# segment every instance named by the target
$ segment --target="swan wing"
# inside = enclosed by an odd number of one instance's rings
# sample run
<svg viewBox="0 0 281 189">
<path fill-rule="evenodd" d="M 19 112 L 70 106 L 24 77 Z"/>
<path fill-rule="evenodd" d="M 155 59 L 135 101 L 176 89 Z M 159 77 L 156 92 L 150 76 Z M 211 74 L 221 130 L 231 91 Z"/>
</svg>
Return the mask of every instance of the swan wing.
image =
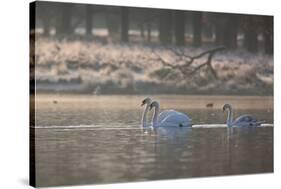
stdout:
<svg viewBox="0 0 281 189">
<path fill-rule="evenodd" d="M 235 119 L 235 122 L 234 120 L 233 125 L 240 126 L 256 126 L 261 124 L 261 122 L 258 122 L 256 118 L 255 118 L 250 115 L 243 115 Z"/>
<path fill-rule="evenodd" d="M 250 115 L 243 115 L 235 119 L 235 122 L 257 122 L 257 119 L 253 117 Z"/>
<path fill-rule="evenodd" d="M 165 118 L 173 114 L 176 114 L 178 112 L 174 110 L 165 110 L 161 112 L 158 117 L 158 122 L 162 122 Z"/>
<path fill-rule="evenodd" d="M 180 112 L 176 112 L 176 113 L 171 114 L 164 119 L 163 120 L 161 123 L 160 121 L 160 125 L 167 126 L 191 126 L 191 122 L 192 120 L 186 115 Z"/>
</svg>

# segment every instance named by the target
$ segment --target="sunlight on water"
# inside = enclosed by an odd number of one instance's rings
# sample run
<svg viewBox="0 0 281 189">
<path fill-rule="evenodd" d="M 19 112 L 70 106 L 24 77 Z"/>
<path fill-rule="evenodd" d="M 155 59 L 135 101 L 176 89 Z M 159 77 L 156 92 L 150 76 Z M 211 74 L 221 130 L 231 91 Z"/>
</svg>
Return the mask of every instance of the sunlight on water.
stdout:
<svg viewBox="0 0 281 189">
<path fill-rule="evenodd" d="M 36 95 L 36 126 L 65 125 L 89 125 L 113 127 L 134 126 L 134 127 L 139 126 L 143 107 L 140 106 L 141 102 L 146 96 L 134 96 L 118 95 L 114 96 L 76 95 Z M 223 103 L 229 103 L 233 105 L 235 115 L 238 116 L 241 114 L 251 114 L 261 120 L 266 120 L 267 123 L 273 123 L 273 98 L 271 97 L 217 96 L 198 96 L 176 95 L 163 95 L 161 96 L 150 96 L 154 99 L 160 101 L 162 111 L 163 109 L 176 109 L 177 111 L 181 111 L 189 115 L 192 119 L 194 124 L 220 124 L 225 123 L 226 115 L 222 110 Z M 206 108 L 207 104 L 212 105 L 212 108 Z M 149 118 L 152 118 L 152 112 L 150 112 Z"/>
</svg>

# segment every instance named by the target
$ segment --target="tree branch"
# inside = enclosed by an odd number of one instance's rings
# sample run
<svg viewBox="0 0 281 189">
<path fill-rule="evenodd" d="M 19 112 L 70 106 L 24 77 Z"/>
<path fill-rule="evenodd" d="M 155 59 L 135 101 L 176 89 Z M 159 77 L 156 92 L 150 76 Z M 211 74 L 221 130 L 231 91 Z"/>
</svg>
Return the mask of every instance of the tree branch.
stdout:
<svg viewBox="0 0 281 189">
<path fill-rule="evenodd" d="M 174 54 L 178 56 L 187 58 L 189 59 L 185 64 L 181 65 L 173 65 L 168 62 L 165 60 L 158 54 L 154 51 L 151 52 L 158 57 L 154 60 L 156 60 L 160 61 L 164 66 L 167 66 L 174 69 L 178 69 L 183 75 L 191 74 L 192 75 L 194 74 L 203 67 L 206 66 L 209 68 L 213 76 L 217 79 L 219 79 L 215 70 L 212 66 L 211 62 L 213 57 L 216 52 L 221 51 L 225 49 L 225 47 L 217 47 L 217 48 L 206 51 L 196 56 L 193 56 L 185 55 L 184 52 L 179 53 L 178 51 L 172 48 L 169 48 Z M 207 58 L 206 62 L 196 67 L 193 71 L 189 72 L 187 70 L 190 65 L 194 62 L 194 60 L 198 59 L 206 55 L 208 54 L 208 58 Z M 180 59 L 183 60 L 183 58 Z"/>
<path fill-rule="evenodd" d="M 178 65 L 173 65 L 169 63 L 165 60 L 157 53 L 154 51 L 151 52 L 158 57 L 157 58 L 157 59 L 154 60 L 159 60 L 163 65 L 176 69 L 180 68 L 179 67 Z"/>
</svg>

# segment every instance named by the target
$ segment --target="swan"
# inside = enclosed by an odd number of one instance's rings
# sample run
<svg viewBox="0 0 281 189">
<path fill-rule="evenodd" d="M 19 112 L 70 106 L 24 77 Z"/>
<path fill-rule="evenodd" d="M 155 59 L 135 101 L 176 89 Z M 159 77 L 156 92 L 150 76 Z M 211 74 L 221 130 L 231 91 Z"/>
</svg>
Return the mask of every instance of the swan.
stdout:
<svg viewBox="0 0 281 189">
<path fill-rule="evenodd" d="M 229 104 L 225 104 L 223 107 L 223 111 L 227 111 L 228 113 L 227 120 L 226 122 L 228 127 L 235 126 L 258 126 L 265 122 L 266 121 L 256 121 L 258 120 L 250 115 L 243 115 L 237 118 L 233 121 L 233 117 L 232 106 Z"/>
<path fill-rule="evenodd" d="M 147 113 L 149 110 L 150 105 L 152 101 L 152 99 L 148 97 L 146 98 L 142 101 L 141 107 L 142 106 L 146 105 L 144 108 L 144 110 L 142 116 L 141 123 L 143 127 L 146 127 L 150 125 L 147 125 L 147 120 L 146 122 L 147 118 Z"/>
<path fill-rule="evenodd" d="M 186 115 L 180 112 L 178 112 L 174 110 L 167 110 L 160 113 L 160 116 L 159 113 L 160 106 L 159 102 L 155 101 L 153 101 L 150 105 L 150 111 L 153 107 L 155 108 L 152 120 L 152 126 L 155 127 L 178 127 L 189 126 L 193 125 L 191 123 L 192 120 Z"/>
<path fill-rule="evenodd" d="M 151 124 L 147 124 L 147 115 L 149 108 L 150 104 L 152 103 L 152 99 L 150 97 L 146 97 L 142 102 L 141 106 L 147 105 L 144 108 L 144 110 L 142 116 L 141 123 L 143 127 L 147 127 L 152 125 Z M 160 122 L 168 116 L 172 114 L 177 113 L 175 110 L 166 110 L 164 111 L 159 115 L 158 120 Z"/>
</svg>

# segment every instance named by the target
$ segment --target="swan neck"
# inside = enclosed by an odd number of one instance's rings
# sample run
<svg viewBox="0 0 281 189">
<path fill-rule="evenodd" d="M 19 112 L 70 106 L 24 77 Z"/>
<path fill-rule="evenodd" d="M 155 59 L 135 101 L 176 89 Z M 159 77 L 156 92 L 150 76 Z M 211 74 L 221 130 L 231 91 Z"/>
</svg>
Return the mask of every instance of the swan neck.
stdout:
<svg viewBox="0 0 281 189">
<path fill-rule="evenodd" d="M 229 126 L 231 126 L 233 118 L 233 114 L 231 106 L 228 111 L 227 124 Z"/>
<path fill-rule="evenodd" d="M 158 118 L 159 110 L 159 106 L 155 106 L 153 117 L 153 126 L 157 126 Z"/>
<path fill-rule="evenodd" d="M 142 118 L 141 122 L 143 127 L 147 127 L 146 126 L 147 120 L 146 122 L 147 118 L 147 113 L 149 109 L 149 105 L 147 103 L 144 108 L 143 115 L 142 113 Z"/>
</svg>

